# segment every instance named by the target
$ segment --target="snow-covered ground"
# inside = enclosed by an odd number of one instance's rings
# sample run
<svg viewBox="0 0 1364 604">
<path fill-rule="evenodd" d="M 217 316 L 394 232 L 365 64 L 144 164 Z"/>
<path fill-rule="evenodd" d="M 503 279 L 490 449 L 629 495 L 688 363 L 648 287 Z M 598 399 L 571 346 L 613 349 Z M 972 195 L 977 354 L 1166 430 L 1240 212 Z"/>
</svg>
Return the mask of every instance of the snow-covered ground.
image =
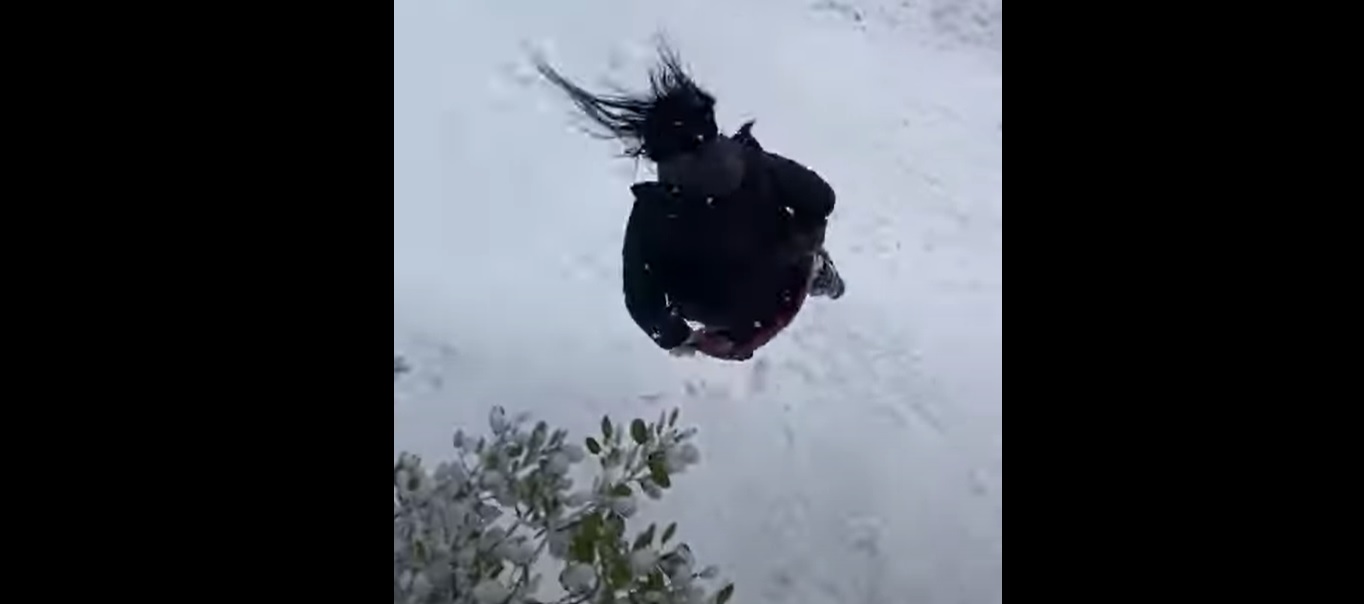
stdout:
<svg viewBox="0 0 1364 604">
<path fill-rule="evenodd" d="M 646 513 L 676 520 L 702 560 L 720 565 L 739 586 L 735 602 L 975 604 L 1002 602 L 1002 0 L 394 0 L 394 347 L 417 366 L 413 378 L 395 386 L 394 447 L 436 458 L 447 456 L 455 426 L 482 428 L 491 405 L 526 411 L 577 433 L 590 433 L 602 415 L 654 418 L 661 407 L 682 406 L 684 420 L 700 428 L 705 461 Z M 631 322 L 623 307 L 619 271 L 620 238 L 631 200 L 626 186 L 646 174 L 631 161 L 612 159 L 619 147 L 581 134 L 568 102 L 536 78 L 526 56 L 539 48 L 567 75 L 596 88 L 604 78 L 637 87 L 652 57 L 651 35 L 665 30 L 701 83 L 718 95 L 721 126 L 731 131 L 750 117 L 763 145 L 814 167 L 841 195 L 828 244 L 850 288 L 841 301 L 812 300 L 793 327 L 746 365 L 673 358 L 657 349 Z"/>
</svg>

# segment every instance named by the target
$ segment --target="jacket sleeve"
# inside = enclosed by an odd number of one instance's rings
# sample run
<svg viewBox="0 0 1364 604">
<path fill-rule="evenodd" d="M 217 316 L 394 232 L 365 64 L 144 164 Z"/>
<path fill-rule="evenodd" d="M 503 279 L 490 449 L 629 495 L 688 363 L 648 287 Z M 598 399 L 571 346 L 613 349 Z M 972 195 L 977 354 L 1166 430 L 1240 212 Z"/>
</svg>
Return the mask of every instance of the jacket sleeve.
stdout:
<svg viewBox="0 0 1364 604">
<path fill-rule="evenodd" d="M 783 197 L 783 202 L 791 211 L 797 225 L 805 229 L 818 229 L 824 227 L 836 204 L 836 194 L 830 185 L 815 172 L 791 160 L 776 154 L 769 153 L 773 168 L 775 179 Z"/>
<path fill-rule="evenodd" d="M 627 225 L 623 248 L 623 274 L 625 303 L 628 311 L 634 321 L 661 349 L 670 350 L 683 344 L 691 334 L 691 327 L 670 307 L 664 287 L 650 266 L 650 247 L 651 233 L 648 227 L 652 219 L 637 202 Z"/>
</svg>

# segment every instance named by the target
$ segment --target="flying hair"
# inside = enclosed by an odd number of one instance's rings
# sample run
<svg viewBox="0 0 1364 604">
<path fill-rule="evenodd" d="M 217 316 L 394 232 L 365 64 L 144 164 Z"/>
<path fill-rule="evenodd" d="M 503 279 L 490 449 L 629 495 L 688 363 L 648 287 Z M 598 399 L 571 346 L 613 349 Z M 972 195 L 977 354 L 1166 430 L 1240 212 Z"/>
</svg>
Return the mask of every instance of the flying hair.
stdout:
<svg viewBox="0 0 1364 604">
<path fill-rule="evenodd" d="M 639 93 L 595 94 L 570 81 L 551 66 L 540 55 L 533 58 L 540 74 L 564 92 L 586 118 L 599 127 L 598 131 L 590 133 L 601 138 L 616 138 L 626 145 L 625 156 L 630 157 L 645 157 L 654 162 L 662 161 L 679 154 L 687 153 L 719 134 L 714 119 L 714 97 L 698 85 L 684 69 L 677 53 L 663 40 L 658 45 L 659 61 L 649 72 L 649 91 Z"/>
</svg>

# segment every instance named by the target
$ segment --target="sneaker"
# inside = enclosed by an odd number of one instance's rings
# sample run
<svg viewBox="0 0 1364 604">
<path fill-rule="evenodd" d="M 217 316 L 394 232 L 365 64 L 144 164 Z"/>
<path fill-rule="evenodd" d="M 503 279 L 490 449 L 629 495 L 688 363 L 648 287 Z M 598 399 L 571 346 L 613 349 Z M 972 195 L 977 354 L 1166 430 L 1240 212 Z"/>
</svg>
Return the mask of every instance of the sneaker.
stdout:
<svg viewBox="0 0 1364 604">
<path fill-rule="evenodd" d="M 809 295 L 827 297 L 833 300 L 837 300 L 845 294 L 845 284 L 827 251 L 822 248 L 817 252 L 815 274 L 810 287 Z"/>
</svg>

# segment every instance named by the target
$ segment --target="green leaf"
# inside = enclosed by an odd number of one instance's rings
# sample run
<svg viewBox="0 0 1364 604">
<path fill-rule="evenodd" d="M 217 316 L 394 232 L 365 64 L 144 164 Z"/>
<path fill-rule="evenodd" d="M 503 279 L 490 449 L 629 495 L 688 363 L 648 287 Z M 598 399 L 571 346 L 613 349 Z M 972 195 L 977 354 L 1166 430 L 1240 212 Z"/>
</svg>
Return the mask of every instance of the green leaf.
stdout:
<svg viewBox="0 0 1364 604">
<path fill-rule="evenodd" d="M 648 428 L 645 422 L 641 419 L 635 419 L 631 425 L 631 435 L 636 443 L 642 445 L 647 444 L 650 436 Z"/>
<path fill-rule="evenodd" d="M 630 584 L 632 577 L 632 572 L 627 563 L 623 561 L 618 561 L 612 564 L 610 571 L 610 582 L 612 587 L 617 590 L 625 588 Z"/>
<path fill-rule="evenodd" d="M 573 538 L 570 549 L 569 556 L 572 561 L 588 564 L 595 564 L 596 548 L 602 518 L 595 513 L 584 518 Z"/>
<path fill-rule="evenodd" d="M 576 537 L 573 542 L 569 554 L 572 561 L 585 564 L 595 564 L 595 549 L 592 541 L 583 537 Z"/>
<path fill-rule="evenodd" d="M 648 575 L 645 584 L 645 591 L 659 592 L 664 590 L 665 586 L 663 570 L 655 570 Z"/>
<path fill-rule="evenodd" d="M 602 452 L 602 447 L 595 438 L 589 437 L 586 440 L 586 446 L 590 453 L 594 455 L 598 455 Z"/>
<path fill-rule="evenodd" d="M 613 488 L 611 494 L 617 497 L 629 497 L 633 495 L 632 489 L 626 484 L 623 483 Z"/>
<path fill-rule="evenodd" d="M 627 560 L 616 548 L 615 544 L 609 544 L 605 540 L 598 542 L 599 554 L 602 563 L 602 575 L 611 592 L 628 586 L 632 576 Z"/>
<path fill-rule="evenodd" d="M 604 416 L 602 420 L 601 427 L 602 433 L 604 440 L 609 441 L 611 440 L 613 432 L 613 426 L 609 416 Z"/>
<path fill-rule="evenodd" d="M 677 528 L 677 523 L 673 521 L 664 531 L 661 540 L 661 544 L 666 545 L 675 535 Z"/>
<path fill-rule="evenodd" d="M 660 454 L 651 455 L 648 463 L 650 472 L 650 476 L 655 483 L 661 488 L 666 489 L 671 487 L 671 483 L 670 478 L 666 470 L 664 458 Z"/>
<path fill-rule="evenodd" d="M 679 418 L 680 410 L 679 408 L 674 408 L 669 418 L 668 425 L 670 428 L 675 426 Z"/>
<path fill-rule="evenodd" d="M 637 538 L 633 544 L 632 551 L 640 550 L 652 546 L 656 531 L 656 524 L 651 524 L 646 531 L 642 532 Z"/>
<path fill-rule="evenodd" d="M 548 439 L 548 425 L 542 421 L 537 424 L 532 432 L 527 448 L 526 452 L 528 460 L 540 451 Z"/>
<path fill-rule="evenodd" d="M 616 544 L 611 542 L 612 540 L 608 537 L 603 537 L 596 544 L 598 555 L 605 570 L 609 573 L 609 567 L 618 562 L 619 553 L 616 549 Z"/>
<path fill-rule="evenodd" d="M 716 600 L 717 604 L 726 604 L 733 596 L 736 587 L 731 583 L 721 590 L 718 594 Z"/>
</svg>

